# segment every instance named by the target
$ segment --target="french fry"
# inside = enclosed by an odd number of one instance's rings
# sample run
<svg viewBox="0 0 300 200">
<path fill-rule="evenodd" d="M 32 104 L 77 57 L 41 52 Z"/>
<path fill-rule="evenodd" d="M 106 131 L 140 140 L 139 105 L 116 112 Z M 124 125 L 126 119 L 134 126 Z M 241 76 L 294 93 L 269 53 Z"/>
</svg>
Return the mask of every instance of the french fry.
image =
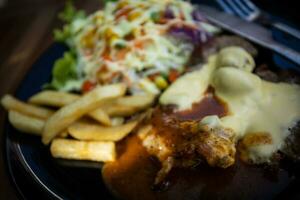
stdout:
<svg viewBox="0 0 300 200">
<path fill-rule="evenodd" d="M 110 126 L 111 126 L 111 120 L 109 116 L 106 112 L 102 111 L 104 110 L 100 108 L 97 108 L 97 109 L 93 111 L 88 113 L 87 115 L 99 122 L 105 125 Z"/>
<path fill-rule="evenodd" d="M 117 105 L 115 105 L 108 103 L 109 104 L 105 104 L 105 106 L 101 106 L 101 109 L 111 117 L 123 117 L 130 116 L 139 111 L 133 107 L 128 107 Z"/>
<path fill-rule="evenodd" d="M 82 140 L 103 141 L 118 141 L 122 139 L 130 133 L 136 126 L 138 122 L 138 120 L 136 120 L 120 126 L 108 127 L 101 126 L 89 123 L 76 122 L 67 128 L 70 135 L 76 139 Z"/>
<path fill-rule="evenodd" d="M 130 116 L 148 107 L 154 102 L 155 96 L 153 95 L 138 95 L 132 96 L 122 97 L 105 103 L 99 108 L 88 114 L 91 117 L 103 124 L 108 126 L 112 125 L 109 116 Z M 79 99 L 80 97 L 79 95 L 62 92 L 52 91 L 43 91 L 33 96 L 29 100 L 29 102 L 34 104 L 59 107 L 67 105 Z"/>
<path fill-rule="evenodd" d="M 40 105 L 50 106 L 57 107 L 62 107 L 71 103 L 79 99 L 80 97 L 80 95 L 68 93 L 67 92 L 51 91 L 43 91 L 36 94 L 29 98 L 28 102 L 33 104 Z"/>
<path fill-rule="evenodd" d="M 115 102 L 118 105 L 126 106 L 130 107 L 134 107 L 142 109 L 144 109 L 151 105 L 153 102 L 155 98 L 155 95 L 147 94 L 143 95 L 138 95 L 128 96 L 116 99 Z"/>
<path fill-rule="evenodd" d="M 131 96 L 123 97 L 113 100 L 114 101 L 104 103 L 101 107 L 101 109 L 108 114 L 108 115 L 113 117 L 118 116 L 130 116 L 149 107 L 153 103 L 155 99 L 155 95 L 137 95 L 135 96 Z"/>
<path fill-rule="evenodd" d="M 45 120 L 25 115 L 16 111 L 11 110 L 9 113 L 8 118 L 13 127 L 22 132 L 27 133 L 34 135 L 41 136 L 43 131 L 44 126 L 46 122 Z M 61 138 L 65 138 L 68 136 L 68 132 L 66 131 L 62 131 L 58 136 Z"/>
<path fill-rule="evenodd" d="M 6 95 L 2 98 L 1 103 L 5 109 L 9 110 L 13 110 L 26 115 L 42 119 L 46 119 L 50 117 L 54 112 L 48 109 L 32 105 L 25 103 L 15 98 L 10 95 Z"/>
<path fill-rule="evenodd" d="M 84 141 L 79 141 L 71 139 L 54 139 L 51 144 L 50 150 L 53 157 L 57 158 L 72 159 L 80 160 L 101 161 L 105 162 L 110 161 L 114 161 L 116 157 L 116 153 L 115 144 L 114 142 L 102 142 L 88 141 L 90 142 Z"/>
<path fill-rule="evenodd" d="M 22 132 L 29 133 L 31 134 L 40 136 L 42 133 L 45 123 L 45 121 L 44 120 L 28 116 L 25 115 L 16 111 L 11 110 L 10 112 L 9 110 L 9 120 L 13 127 Z"/>
<path fill-rule="evenodd" d="M 57 136 L 60 138 L 67 138 L 69 134 L 67 131 L 63 131 Z"/>
<path fill-rule="evenodd" d="M 125 120 L 124 117 L 115 117 L 111 119 L 111 126 L 119 126 L 123 124 Z"/>
<path fill-rule="evenodd" d="M 79 99 L 82 96 L 75 94 L 71 94 L 66 92 L 52 91 L 43 91 L 38 93 L 31 97 L 28 101 L 33 104 L 40 105 L 58 107 L 62 107 L 67 105 Z M 109 116 L 102 109 L 97 109 L 87 114 L 89 116 L 103 124 L 108 126 L 112 125 Z"/>
<path fill-rule="evenodd" d="M 65 106 L 60 109 L 48 119 L 45 125 L 44 130 L 42 136 L 42 142 L 45 144 L 49 144 L 52 139 L 59 133 L 65 129 L 75 121 L 87 113 L 88 113 L 100 106 L 105 100 L 122 96 L 126 90 L 126 86 L 123 84 L 112 84 L 114 85 L 109 85 L 101 87 L 97 87 L 74 102 Z"/>
</svg>

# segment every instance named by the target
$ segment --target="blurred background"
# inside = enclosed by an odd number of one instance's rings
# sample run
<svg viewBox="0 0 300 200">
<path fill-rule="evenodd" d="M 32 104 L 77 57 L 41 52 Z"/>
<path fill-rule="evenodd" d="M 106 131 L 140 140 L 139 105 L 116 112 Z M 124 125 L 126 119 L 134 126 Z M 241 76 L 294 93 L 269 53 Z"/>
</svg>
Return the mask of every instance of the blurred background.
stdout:
<svg viewBox="0 0 300 200">
<path fill-rule="evenodd" d="M 64 0 L 0 0 L 0 97 L 6 93 L 12 93 L 16 88 L 30 67 L 36 59 L 52 42 L 52 30 L 61 25 L 57 17 L 57 13 L 64 7 Z M 298 27 L 300 19 L 298 1 L 290 0 L 252 0 L 256 5 L 262 9 L 286 22 Z M 16 199 L 16 194 L 9 181 L 7 172 L 5 171 L 5 167 L 3 159 L 3 135 L 0 128 L 0 143 L 1 148 L 0 161 L 0 199 Z M 89 12 L 101 8 L 102 4 L 101 0 L 75 0 L 76 6 Z M 214 0 L 193 0 L 192 3 L 205 3 L 215 6 Z M 4 120 L 5 115 L 2 108 L 0 108 L 0 127 Z"/>
</svg>

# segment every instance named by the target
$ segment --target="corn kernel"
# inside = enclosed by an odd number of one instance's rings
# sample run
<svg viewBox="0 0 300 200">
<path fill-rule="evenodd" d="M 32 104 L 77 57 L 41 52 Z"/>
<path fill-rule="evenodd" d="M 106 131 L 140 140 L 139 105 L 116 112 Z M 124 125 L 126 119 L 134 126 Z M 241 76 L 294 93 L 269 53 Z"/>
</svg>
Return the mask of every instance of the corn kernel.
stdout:
<svg viewBox="0 0 300 200">
<path fill-rule="evenodd" d="M 110 46 L 112 46 L 114 42 L 114 41 L 118 39 L 118 36 L 114 35 L 109 38 L 109 42 Z"/>
<path fill-rule="evenodd" d="M 112 37 L 117 36 L 111 28 L 107 28 L 105 31 L 105 37 L 108 39 Z"/>
<path fill-rule="evenodd" d="M 157 87 L 161 89 L 166 89 L 168 86 L 168 84 L 166 80 L 161 76 L 156 76 L 158 77 L 155 77 L 154 81 Z"/>
<path fill-rule="evenodd" d="M 132 32 L 135 38 L 139 37 L 141 35 L 141 31 L 140 28 L 135 28 L 135 30 L 134 28 Z"/>
<path fill-rule="evenodd" d="M 95 15 L 94 21 L 97 25 L 98 24 L 102 23 L 104 18 L 103 17 L 102 15 L 97 15 L 96 17 Z"/>
<path fill-rule="evenodd" d="M 149 80 L 150 79 L 144 78 L 146 79 L 141 79 L 139 82 L 139 84 L 142 90 L 144 90 L 146 92 L 153 94 L 159 94 L 160 92 L 160 91 L 154 83 Z"/>
<path fill-rule="evenodd" d="M 91 30 L 84 35 L 81 39 L 81 41 L 80 41 L 83 46 L 83 47 L 87 48 L 91 48 L 95 45 L 94 44 L 95 30 L 93 30 L 95 29 Z"/>
<path fill-rule="evenodd" d="M 136 12 L 138 11 L 134 12 L 131 12 L 128 17 L 128 18 L 129 21 L 133 21 L 134 20 L 140 16 L 141 16 L 141 12 Z"/>
<path fill-rule="evenodd" d="M 128 2 L 126 1 L 120 1 L 117 6 L 117 8 L 118 10 L 123 8 L 124 7 L 128 5 Z"/>
</svg>

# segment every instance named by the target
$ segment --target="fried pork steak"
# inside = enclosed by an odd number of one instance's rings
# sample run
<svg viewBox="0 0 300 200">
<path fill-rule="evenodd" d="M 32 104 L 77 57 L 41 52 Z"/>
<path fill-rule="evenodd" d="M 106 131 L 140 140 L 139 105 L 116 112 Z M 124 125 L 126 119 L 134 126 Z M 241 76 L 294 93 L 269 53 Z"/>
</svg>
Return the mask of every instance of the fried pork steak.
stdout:
<svg viewBox="0 0 300 200">
<path fill-rule="evenodd" d="M 143 144 L 146 148 L 148 152 L 158 158 L 162 164 L 162 167 L 155 180 L 155 185 L 161 182 L 173 167 L 193 167 L 203 160 L 205 160 L 211 166 L 226 168 L 234 164 L 236 150 L 235 148 L 234 133 L 229 129 L 217 126 L 211 126 L 206 124 L 202 124 L 195 120 L 191 121 L 183 121 L 179 119 L 173 114 L 161 108 L 157 108 L 153 113 L 151 121 L 152 127 L 148 133 L 142 137 Z"/>
</svg>

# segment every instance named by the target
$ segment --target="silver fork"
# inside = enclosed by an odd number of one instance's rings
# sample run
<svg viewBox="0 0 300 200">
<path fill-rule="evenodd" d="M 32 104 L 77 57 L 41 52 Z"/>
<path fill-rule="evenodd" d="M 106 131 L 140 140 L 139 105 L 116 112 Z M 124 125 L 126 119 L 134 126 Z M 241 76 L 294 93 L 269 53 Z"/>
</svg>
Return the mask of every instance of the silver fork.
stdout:
<svg viewBox="0 0 300 200">
<path fill-rule="evenodd" d="M 227 13 L 236 15 L 247 21 L 256 21 L 265 25 L 266 24 L 272 26 L 280 31 L 292 36 L 295 38 L 300 40 L 300 31 L 297 30 L 285 24 L 271 20 L 267 15 L 254 4 L 249 0 L 216 0 L 216 1 L 221 7 Z"/>
</svg>

